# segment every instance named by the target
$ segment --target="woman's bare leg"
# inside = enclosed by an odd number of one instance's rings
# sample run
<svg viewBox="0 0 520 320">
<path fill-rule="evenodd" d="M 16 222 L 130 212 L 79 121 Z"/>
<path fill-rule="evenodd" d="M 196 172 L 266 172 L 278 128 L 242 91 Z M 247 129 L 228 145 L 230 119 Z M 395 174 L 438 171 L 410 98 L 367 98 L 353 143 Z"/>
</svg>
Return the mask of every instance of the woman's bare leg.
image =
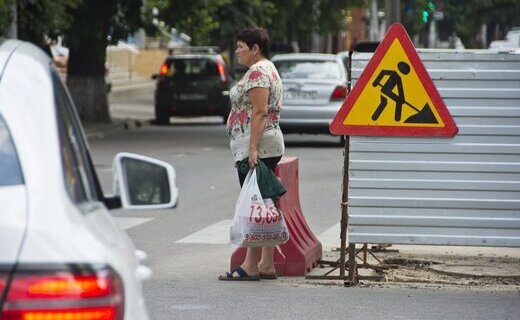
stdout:
<svg viewBox="0 0 520 320">
<path fill-rule="evenodd" d="M 272 246 L 268 247 L 262 247 L 261 254 L 261 258 L 258 264 L 258 271 L 263 274 L 275 274 L 276 272 L 274 265 L 274 248 L 275 247 Z"/>
<path fill-rule="evenodd" d="M 258 247 L 247 247 L 246 256 L 244 261 L 241 266 L 242 269 L 250 276 L 255 276 L 259 274 L 258 265 L 258 261 L 260 252 L 260 248 Z"/>
</svg>

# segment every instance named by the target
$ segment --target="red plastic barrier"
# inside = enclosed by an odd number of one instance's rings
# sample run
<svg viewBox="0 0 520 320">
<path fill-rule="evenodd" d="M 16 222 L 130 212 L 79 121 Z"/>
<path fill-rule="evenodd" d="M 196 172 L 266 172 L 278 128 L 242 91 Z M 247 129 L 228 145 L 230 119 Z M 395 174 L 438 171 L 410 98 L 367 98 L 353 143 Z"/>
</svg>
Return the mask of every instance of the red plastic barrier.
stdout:
<svg viewBox="0 0 520 320">
<path fill-rule="evenodd" d="M 294 157 L 283 157 L 278 164 L 275 172 L 288 192 L 279 200 L 279 207 L 283 214 L 290 233 L 290 240 L 285 244 L 280 246 L 285 258 L 276 250 L 274 256 L 275 267 L 278 275 L 285 276 L 303 276 L 316 266 L 318 261 L 322 256 L 322 245 L 314 235 L 308 226 L 303 215 L 300 205 L 298 179 L 298 158 Z M 231 259 L 231 270 L 241 265 L 245 257 L 246 248 L 239 248 L 233 252 Z"/>
</svg>

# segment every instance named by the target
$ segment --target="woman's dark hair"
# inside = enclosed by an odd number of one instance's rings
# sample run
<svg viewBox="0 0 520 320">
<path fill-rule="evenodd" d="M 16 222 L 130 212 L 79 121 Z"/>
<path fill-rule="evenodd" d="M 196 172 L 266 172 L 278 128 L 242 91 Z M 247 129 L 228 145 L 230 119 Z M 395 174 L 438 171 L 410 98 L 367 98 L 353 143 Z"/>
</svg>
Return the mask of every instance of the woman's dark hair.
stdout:
<svg viewBox="0 0 520 320">
<path fill-rule="evenodd" d="M 270 42 L 268 33 L 265 29 L 261 28 L 247 28 L 240 31 L 237 36 L 236 40 L 246 43 L 251 50 L 256 43 L 259 48 L 262 55 L 266 57 L 269 57 Z"/>
</svg>

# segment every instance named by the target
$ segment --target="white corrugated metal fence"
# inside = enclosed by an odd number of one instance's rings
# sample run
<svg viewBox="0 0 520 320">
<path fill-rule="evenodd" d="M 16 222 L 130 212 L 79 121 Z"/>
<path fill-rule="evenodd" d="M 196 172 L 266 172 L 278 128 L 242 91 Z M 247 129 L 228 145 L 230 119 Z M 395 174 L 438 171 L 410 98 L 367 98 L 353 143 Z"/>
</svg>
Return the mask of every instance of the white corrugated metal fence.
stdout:
<svg viewBox="0 0 520 320">
<path fill-rule="evenodd" d="M 460 131 L 454 138 L 408 138 L 351 136 L 350 140 L 349 187 L 349 242 L 356 243 L 432 244 L 447 245 L 520 246 L 520 54 L 428 52 L 419 54 Z M 353 80 L 356 81 L 372 54 L 354 53 L 352 65 Z"/>
</svg>

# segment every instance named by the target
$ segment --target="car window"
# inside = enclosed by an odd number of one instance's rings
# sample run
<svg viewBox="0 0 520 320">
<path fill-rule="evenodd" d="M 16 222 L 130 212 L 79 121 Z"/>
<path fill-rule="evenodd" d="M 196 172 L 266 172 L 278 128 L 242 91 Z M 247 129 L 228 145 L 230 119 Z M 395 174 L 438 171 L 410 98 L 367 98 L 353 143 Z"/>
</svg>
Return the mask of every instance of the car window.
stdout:
<svg viewBox="0 0 520 320">
<path fill-rule="evenodd" d="M 170 61 L 170 66 L 167 75 L 172 76 L 219 76 L 218 69 L 216 63 L 209 59 L 174 59 Z"/>
<path fill-rule="evenodd" d="M 92 170 L 88 164 L 86 145 L 81 132 L 72 103 L 64 87 L 57 74 L 53 71 L 53 82 L 55 90 L 55 98 L 58 115 L 60 146 L 61 153 L 66 186 L 70 196 L 75 203 L 82 203 L 90 201 L 94 201 L 97 197 Z"/>
<path fill-rule="evenodd" d="M 0 114 L 0 186 L 6 186 L 22 184 L 24 183 L 21 169 L 19 161 L 13 141 L 9 130 L 2 116 Z"/>
<path fill-rule="evenodd" d="M 274 63 L 282 79 L 290 79 L 294 78 L 303 79 L 309 78 L 310 79 L 339 79 L 341 76 L 340 67 L 338 63 L 334 61 L 298 60 L 284 60 L 282 61 L 275 61 Z"/>
</svg>

